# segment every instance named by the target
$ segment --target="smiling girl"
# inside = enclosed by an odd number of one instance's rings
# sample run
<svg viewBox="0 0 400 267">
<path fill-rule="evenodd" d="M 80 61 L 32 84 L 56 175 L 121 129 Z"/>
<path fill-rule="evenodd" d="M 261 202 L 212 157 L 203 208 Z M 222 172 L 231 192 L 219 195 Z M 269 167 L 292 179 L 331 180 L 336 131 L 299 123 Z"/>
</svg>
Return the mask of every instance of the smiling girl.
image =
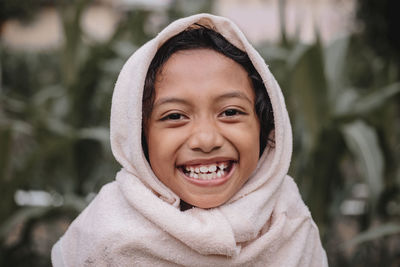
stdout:
<svg viewBox="0 0 400 267">
<path fill-rule="evenodd" d="M 291 129 L 281 90 L 262 59 L 235 25 L 227 19 L 206 14 L 201 14 L 176 21 L 131 56 L 121 71 L 114 91 L 111 118 L 111 142 L 114 155 L 123 167 L 114 182 L 104 186 L 96 198 L 71 225 L 66 233 L 53 248 L 52 259 L 54 266 L 316 266 L 327 266 L 326 256 L 320 241 L 318 231 L 292 179 L 287 175 L 291 154 Z"/>
</svg>

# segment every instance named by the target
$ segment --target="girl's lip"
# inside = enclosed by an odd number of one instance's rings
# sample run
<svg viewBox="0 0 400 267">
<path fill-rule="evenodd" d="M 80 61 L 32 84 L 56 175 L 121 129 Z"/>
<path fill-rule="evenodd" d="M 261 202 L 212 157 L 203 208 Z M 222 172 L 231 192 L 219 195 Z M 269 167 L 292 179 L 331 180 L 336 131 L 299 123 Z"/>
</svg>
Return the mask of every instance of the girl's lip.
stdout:
<svg viewBox="0 0 400 267">
<path fill-rule="evenodd" d="M 183 173 L 183 171 L 179 168 L 178 167 L 179 174 L 183 176 L 185 180 L 189 181 L 189 182 L 198 186 L 208 187 L 217 186 L 221 185 L 228 181 L 231 177 L 236 168 L 237 162 L 233 161 L 232 163 L 232 167 L 230 169 L 229 173 L 228 173 L 224 176 L 220 178 L 217 178 L 209 180 L 205 180 L 193 178 L 189 177 Z"/>
<path fill-rule="evenodd" d="M 235 159 L 228 157 L 213 157 L 215 158 L 203 159 L 198 159 L 186 161 L 177 165 L 177 166 L 194 165 L 206 165 L 220 162 L 231 161 L 236 161 Z"/>
</svg>

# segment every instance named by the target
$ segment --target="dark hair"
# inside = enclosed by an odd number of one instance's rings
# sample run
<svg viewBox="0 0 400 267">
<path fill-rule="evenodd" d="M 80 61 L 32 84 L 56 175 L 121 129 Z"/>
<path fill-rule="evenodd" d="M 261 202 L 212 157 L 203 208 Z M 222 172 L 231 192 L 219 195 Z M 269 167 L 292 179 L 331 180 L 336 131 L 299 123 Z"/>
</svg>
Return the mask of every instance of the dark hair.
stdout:
<svg viewBox="0 0 400 267">
<path fill-rule="evenodd" d="M 154 85 L 156 80 L 156 76 L 163 65 L 175 52 L 183 50 L 200 49 L 204 48 L 214 50 L 230 58 L 239 64 L 247 71 L 252 83 L 255 94 L 255 110 L 260 123 L 260 157 L 266 146 L 269 133 L 274 127 L 272 106 L 261 77 L 253 65 L 247 54 L 233 45 L 220 34 L 213 30 L 197 24 L 197 28 L 190 28 L 174 36 L 168 40 L 159 48 L 150 65 L 146 76 L 143 95 L 143 104 L 142 108 L 143 120 L 143 126 L 150 116 L 154 102 L 155 96 L 155 92 Z M 147 143 L 142 130 L 142 145 L 146 158 L 148 159 Z"/>
</svg>

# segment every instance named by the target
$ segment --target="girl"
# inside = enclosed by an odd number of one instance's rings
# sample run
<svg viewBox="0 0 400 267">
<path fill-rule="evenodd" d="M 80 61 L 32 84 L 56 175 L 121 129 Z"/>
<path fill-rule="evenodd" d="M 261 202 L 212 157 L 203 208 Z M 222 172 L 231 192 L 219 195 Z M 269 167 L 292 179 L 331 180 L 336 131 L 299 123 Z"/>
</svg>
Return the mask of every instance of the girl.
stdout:
<svg viewBox="0 0 400 267">
<path fill-rule="evenodd" d="M 290 162 L 292 141 L 291 129 L 281 90 L 262 59 L 235 25 L 227 19 L 206 14 L 200 14 L 173 22 L 157 36 L 134 53 L 122 69 L 114 91 L 111 114 L 111 142 L 113 154 L 123 167 L 114 182 L 104 186 L 98 195 L 70 226 L 66 233 L 53 247 L 52 258 L 54 266 L 305 266 L 327 266 L 326 254 L 321 245 L 318 230 L 300 196 L 296 185 L 287 174 Z"/>
</svg>

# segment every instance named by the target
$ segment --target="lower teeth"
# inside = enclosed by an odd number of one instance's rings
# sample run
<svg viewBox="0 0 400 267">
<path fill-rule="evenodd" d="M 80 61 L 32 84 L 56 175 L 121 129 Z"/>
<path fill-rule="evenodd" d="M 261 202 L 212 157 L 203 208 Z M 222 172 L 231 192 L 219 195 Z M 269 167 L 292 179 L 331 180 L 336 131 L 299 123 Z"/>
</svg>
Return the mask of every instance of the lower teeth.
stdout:
<svg viewBox="0 0 400 267">
<path fill-rule="evenodd" d="M 197 179 L 205 180 L 209 180 L 219 178 L 223 176 L 224 176 L 225 172 L 223 171 L 217 171 L 219 172 L 205 173 L 199 173 L 190 172 L 188 175 L 189 177 Z"/>
</svg>

